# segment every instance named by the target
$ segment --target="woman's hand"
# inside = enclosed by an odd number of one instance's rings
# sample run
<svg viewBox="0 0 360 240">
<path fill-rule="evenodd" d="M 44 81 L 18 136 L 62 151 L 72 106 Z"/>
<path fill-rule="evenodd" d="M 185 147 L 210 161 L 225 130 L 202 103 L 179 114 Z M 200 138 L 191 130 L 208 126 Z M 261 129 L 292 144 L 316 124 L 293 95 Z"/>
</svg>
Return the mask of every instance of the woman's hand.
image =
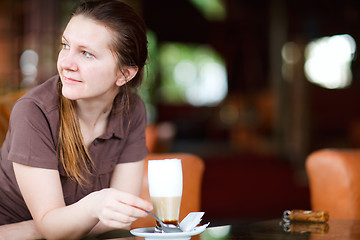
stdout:
<svg viewBox="0 0 360 240">
<path fill-rule="evenodd" d="M 95 195 L 99 194 L 102 207 L 105 206 L 107 200 L 103 199 L 102 195 L 103 196 L 113 194 L 112 191 L 119 192 L 115 195 L 118 195 L 118 199 L 120 199 L 120 203 L 116 203 L 116 205 L 125 204 L 129 206 L 134 206 L 137 204 L 130 204 L 131 201 L 139 201 L 136 197 L 140 196 L 142 188 L 143 179 L 144 171 L 144 160 L 141 161 L 118 164 L 115 168 L 112 177 L 110 185 L 110 189 L 105 189 L 103 193 L 100 191 L 93 194 Z M 90 235 L 97 235 L 104 232 L 116 229 L 117 227 L 110 227 L 106 219 L 104 216 L 108 216 L 106 213 L 105 208 L 101 217 L 96 217 L 100 220 L 96 226 L 91 230 Z M 147 209 L 143 207 L 143 211 L 144 210 L 152 210 L 152 206 L 149 202 L 140 199 L 140 202 L 146 202 Z M 128 229 L 130 228 L 130 224 L 129 223 L 123 224 L 121 228 Z M 141 217 L 146 216 L 142 210 Z M 138 217 L 133 216 L 131 220 Z M 115 225 L 119 227 L 119 222 Z M 135 208 L 136 212 L 140 209 L 136 209 Z M 115 215 L 120 216 L 120 214 L 115 214 Z M 125 215 L 121 214 L 124 218 Z M 107 212 L 110 213 L 111 211 Z"/>
<path fill-rule="evenodd" d="M 147 213 L 144 211 L 152 211 L 152 204 L 136 196 L 126 192 L 120 191 L 112 188 L 108 188 L 93 193 L 84 198 L 84 200 L 87 198 L 91 199 L 92 204 L 89 205 L 90 209 L 89 209 L 94 217 L 98 218 L 101 223 L 108 227 L 113 228 L 129 229 L 132 223 L 138 218 L 147 216 Z"/>
</svg>

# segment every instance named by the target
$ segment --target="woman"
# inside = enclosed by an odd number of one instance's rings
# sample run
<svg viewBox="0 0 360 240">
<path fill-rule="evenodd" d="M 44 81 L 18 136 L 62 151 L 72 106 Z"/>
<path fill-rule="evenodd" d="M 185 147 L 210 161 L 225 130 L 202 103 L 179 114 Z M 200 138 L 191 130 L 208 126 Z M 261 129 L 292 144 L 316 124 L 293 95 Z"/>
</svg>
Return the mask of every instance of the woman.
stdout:
<svg viewBox="0 0 360 240">
<path fill-rule="evenodd" d="M 128 229 L 133 221 L 140 217 L 146 216 L 146 210 L 152 210 L 152 204 L 137 197 L 140 193 L 142 180 L 144 159 L 147 154 L 145 139 L 146 114 L 143 102 L 130 90 L 142 84 L 143 70 L 147 56 L 147 45 L 145 24 L 130 7 L 116 0 L 84 2 L 75 10 L 62 36 L 62 48 L 59 54 L 57 64 L 59 76 L 53 77 L 30 91 L 15 104 L 11 116 L 8 134 L 1 150 L 0 171 L 0 224 L 16 223 L 24 226 L 44 238 L 59 239 L 80 238 L 89 234 L 96 234 L 118 228 Z"/>
</svg>

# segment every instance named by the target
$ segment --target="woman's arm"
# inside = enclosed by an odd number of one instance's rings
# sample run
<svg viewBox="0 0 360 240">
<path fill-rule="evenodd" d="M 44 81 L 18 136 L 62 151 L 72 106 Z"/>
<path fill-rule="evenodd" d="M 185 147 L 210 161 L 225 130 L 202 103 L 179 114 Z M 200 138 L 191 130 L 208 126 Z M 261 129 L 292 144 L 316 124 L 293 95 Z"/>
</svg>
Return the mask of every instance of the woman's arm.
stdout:
<svg viewBox="0 0 360 240">
<path fill-rule="evenodd" d="M 65 206 L 59 174 L 57 170 L 53 170 L 26 166 L 21 164 L 13 163 L 15 175 L 22 194 L 37 227 L 43 236 L 43 237 L 53 239 L 64 237 L 79 238 L 86 235 L 91 228 L 99 221 L 96 218 L 90 215 L 86 206 L 86 201 L 80 201 L 67 207 Z"/>
<path fill-rule="evenodd" d="M 128 163 L 118 164 L 115 168 L 111 180 L 110 187 L 119 191 L 128 193 L 135 196 L 140 196 L 142 188 L 143 177 L 144 171 L 144 160 L 141 161 Z M 109 231 L 114 229 L 107 227 L 103 223 L 99 222 L 94 228 L 91 232 L 91 235 L 95 235 L 104 232 Z M 130 228 L 132 222 L 137 219 L 133 219 L 126 228 Z M 152 208 L 151 203 L 148 203 L 149 208 L 146 210 L 151 210 Z M 146 216 L 147 214 L 142 215 Z"/>
<path fill-rule="evenodd" d="M 117 189 L 121 191 L 127 192 L 137 196 L 141 196 L 140 195 L 142 188 L 143 179 L 144 171 L 144 160 L 140 160 L 142 161 L 128 163 L 118 164 L 115 168 L 113 175 L 111 179 L 110 187 L 113 188 Z"/>
<path fill-rule="evenodd" d="M 33 239 L 41 239 L 43 238 L 41 234 L 37 230 L 33 220 L 30 220 L 26 221 L 3 225 L 0 226 L 0 240 L 6 240 L 10 239 L 14 240 Z"/>
<path fill-rule="evenodd" d="M 130 194 L 112 189 L 106 189 L 92 193 L 72 205 L 66 206 L 64 202 L 61 184 L 59 174 L 57 170 L 44 169 L 31 167 L 20 164 L 14 163 L 14 170 L 21 191 L 25 201 L 31 213 L 35 223 L 39 231 L 45 238 L 50 239 L 70 238 L 73 239 L 80 238 L 87 235 L 94 226 L 100 221 L 106 226 L 113 228 L 122 228 L 128 226 L 135 219 L 145 214 L 142 209 L 149 209 L 149 203 L 137 197 Z"/>
</svg>

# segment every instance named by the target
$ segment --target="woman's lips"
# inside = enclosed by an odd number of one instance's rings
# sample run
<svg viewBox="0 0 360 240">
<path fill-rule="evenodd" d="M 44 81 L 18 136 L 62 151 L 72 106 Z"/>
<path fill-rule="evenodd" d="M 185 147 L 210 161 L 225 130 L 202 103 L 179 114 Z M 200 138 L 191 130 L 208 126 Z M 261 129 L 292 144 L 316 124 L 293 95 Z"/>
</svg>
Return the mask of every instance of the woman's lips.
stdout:
<svg viewBox="0 0 360 240">
<path fill-rule="evenodd" d="M 80 83 L 81 81 L 71 78 L 65 77 L 64 75 L 64 81 L 70 83 Z"/>
</svg>

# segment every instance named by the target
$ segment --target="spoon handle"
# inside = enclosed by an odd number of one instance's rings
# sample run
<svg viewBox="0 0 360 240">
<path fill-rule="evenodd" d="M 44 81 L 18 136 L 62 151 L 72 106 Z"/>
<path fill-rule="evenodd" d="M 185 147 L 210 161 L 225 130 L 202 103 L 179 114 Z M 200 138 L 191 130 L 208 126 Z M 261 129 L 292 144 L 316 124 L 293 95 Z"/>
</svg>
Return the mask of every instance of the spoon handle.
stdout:
<svg viewBox="0 0 360 240">
<path fill-rule="evenodd" d="M 163 224 L 161 220 L 151 212 L 149 211 L 145 211 L 154 218 L 161 224 Z"/>
</svg>

